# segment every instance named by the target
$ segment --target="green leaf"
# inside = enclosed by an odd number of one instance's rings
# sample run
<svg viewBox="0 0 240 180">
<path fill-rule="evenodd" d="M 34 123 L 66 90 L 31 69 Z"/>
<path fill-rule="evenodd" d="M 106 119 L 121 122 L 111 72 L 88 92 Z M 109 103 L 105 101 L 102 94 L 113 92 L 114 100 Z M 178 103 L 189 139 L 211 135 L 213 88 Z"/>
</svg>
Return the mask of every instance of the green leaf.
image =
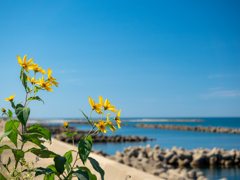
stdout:
<svg viewBox="0 0 240 180">
<path fill-rule="evenodd" d="M 74 150 L 70 150 L 64 154 L 64 158 L 65 156 L 67 160 L 67 162 L 71 163 L 72 161 L 72 151 L 77 152 Z"/>
<path fill-rule="evenodd" d="M 71 135 L 69 132 L 65 132 L 63 133 L 69 137 L 72 137 L 72 133 Z"/>
<path fill-rule="evenodd" d="M 25 87 L 27 88 L 27 92 L 30 92 L 31 91 L 29 87 Z"/>
<path fill-rule="evenodd" d="M 72 174 L 76 176 L 78 176 L 76 177 L 80 180 L 89 180 L 89 176 L 87 172 L 86 171 L 78 170 L 77 171 L 73 171 Z"/>
<path fill-rule="evenodd" d="M 30 97 L 29 96 L 28 101 L 31 100 L 35 100 L 42 101 L 44 104 L 44 101 L 38 96 L 33 96 L 35 97 Z"/>
<path fill-rule="evenodd" d="M 64 172 L 64 166 L 67 160 L 66 161 L 66 157 L 58 156 L 54 158 L 55 166 L 57 171 L 61 174 Z"/>
<path fill-rule="evenodd" d="M 16 107 L 13 101 L 10 101 L 11 103 L 12 108 L 15 109 Z"/>
<path fill-rule="evenodd" d="M 8 136 L 11 132 L 12 130 L 9 131 L 4 133 L 0 138 L 0 143 L 3 138 L 4 137 Z"/>
<path fill-rule="evenodd" d="M 39 124 L 35 124 L 33 125 L 27 129 L 28 133 L 30 130 L 32 133 L 36 133 L 40 135 L 46 139 L 51 141 L 51 134 L 50 130 L 44 128 L 40 125 Z"/>
<path fill-rule="evenodd" d="M 79 133 L 75 132 L 71 135 L 73 136 Z"/>
<path fill-rule="evenodd" d="M 0 179 L 3 180 L 8 180 L 3 176 L 0 172 Z"/>
<path fill-rule="evenodd" d="M 7 164 L 8 166 L 11 162 L 11 160 L 10 156 Z"/>
<path fill-rule="evenodd" d="M 96 171 L 100 173 L 101 177 L 102 180 L 104 180 L 104 174 L 105 174 L 104 170 L 100 167 L 99 163 L 94 159 L 90 157 L 88 157 L 88 159 L 92 165 L 92 166 Z"/>
<path fill-rule="evenodd" d="M 50 165 L 46 167 L 50 169 L 53 171 L 54 171 L 54 172 L 58 177 L 60 175 L 59 171 L 58 173 L 55 166 L 54 165 Z"/>
<path fill-rule="evenodd" d="M 24 138 L 24 142 L 27 142 L 28 141 L 33 143 L 37 145 L 42 149 L 45 149 L 46 147 L 42 145 L 45 141 L 38 138 L 42 138 L 42 136 L 36 133 L 24 133 L 23 135 L 25 139 Z"/>
<path fill-rule="evenodd" d="M 18 130 L 17 129 L 20 123 L 19 121 L 15 120 L 11 120 L 7 122 L 6 121 L 5 128 L 5 132 L 7 132 L 11 131 L 11 132 L 8 136 L 8 138 L 15 144 L 16 148 L 17 146 Z"/>
<path fill-rule="evenodd" d="M 4 149 L 13 149 L 7 145 L 3 145 L 5 146 L 1 146 L 0 149 L 0 155 Z"/>
<path fill-rule="evenodd" d="M 45 168 L 39 167 L 35 169 L 37 170 L 36 171 L 35 176 L 38 176 L 44 174 L 49 175 L 54 173 L 54 171 L 48 168 Z"/>
<path fill-rule="evenodd" d="M 16 113 L 15 111 L 17 118 L 18 116 L 19 121 L 25 126 L 26 126 L 28 118 L 30 114 L 30 108 L 28 107 L 23 107 L 19 106 L 18 108 L 16 105 Z"/>
<path fill-rule="evenodd" d="M 44 180 L 54 180 L 55 178 L 54 179 L 55 173 L 53 173 L 49 175 L 50 174 L 48 174 L 44 176 Z"/>
<path fill-rule="evenodd" d="M 15 108 L 17 109 L 21 107 L 23 108 L 24 106 L 23 105 L 19 103 L 20 104 L 17 104 Z"/>
<path fill-rule="evenodd" d="M 11 162 L 11 160 L 9 156 L 8 163 L 6 164 L 2 164 L 6 169 L 10 174 L 9 168 L 8 170 L 8 166 Z"/>
<path fill-rule="evenodd" d="M 81 109 L 79 109 L 85 117 L 86 119 L 91 125 L 92 127 L 92 120 L 91 122 Z"/>
<path fill-rule="evenodd" d="M 88 136 L 86 140 L 85 137 L 85 136 L 81 138 L 78 145 L 78 151 L 81 161 L 82 159 L 82 161 L 84 165 L 91 151 L 92 147 L 92 140 L 91 136 Z"/>
<path fill-rule="evenodd" d="M 86 167 L 76 167 L 80 170 L 82 170 L 87 172 L 89 176 L 89 179 L 92 180 L 97 180 L 97 179 L 96 175 L 92 174 L 90 170 Z"/>
<path fill-rule="evenodd" d="M 36 93 L 40 90 L 42 90 L 39 86 L 35 86 L 33 90 L 34 90 L 34 93 Z"/>
<path fill-rule="evenodd" d="M 26 92 L 27 92 L 26 88 L 27 90 L 27 76 L 24 72 L 23 68 L 22 67 L 20 74 L 20 79 L 22 82 L 24 88 Z"/>
<path fill-rule="evenodd" d="M 54 152 L 48 150 L 40 149 L 32 148 L 30 149 L 26 152 L 31 152 L 36 155 L 42 158 L 50 158 L 55 157 L 60 155 L 54 153 Z"/>
<path fill-rule="evenodd" d="M 8 113 L 9 119 L 12 119 L 12 115 L 13 115 L 12 111 L 9 109 L 8 108 Z"/>
<path fill-rule="evenodd" d="M 15 167 L 17 167 L 17 165 L 20 159 L 24 157 L 24 152 L 22 150 L 18 149 L 12 149 L 12 151 L 14 155 L 16 163 L 15 162 Z"/>
</svg>

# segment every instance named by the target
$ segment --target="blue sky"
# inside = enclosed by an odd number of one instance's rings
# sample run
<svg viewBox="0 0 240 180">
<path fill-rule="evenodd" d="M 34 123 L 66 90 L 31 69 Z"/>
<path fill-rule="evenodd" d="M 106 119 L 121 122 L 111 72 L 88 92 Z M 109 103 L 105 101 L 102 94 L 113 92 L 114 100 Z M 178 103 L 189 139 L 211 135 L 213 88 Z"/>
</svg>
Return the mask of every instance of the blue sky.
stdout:
<svg viewBox="0 0 240 180">
<path fill-rule="evenodd" d="M 83 117 L 78 109 L 82 109 L 87 115 L 91 110 L 88 100 L 89 96 L 98 101 L 99 95 L 109 99 L 117 109 L 122 109 L 121 117 L 199 117 L 240 116 L 240 17 L 240 1 L 234 1 L 133 1 L 79 1 L 75 0 L 69 1 L 0 1 L 0 63 L 1 82 L 0 107 L 10 108 L 9 103 L 3 100 L 11 95 L 16 94 L 15 102 L 20 102 L 24 100 L 24 91 L 19 78 L 20 67 L 17 61 L 16 55 L 22 57 L 26 54 L 44 69 L 51 68 L 53 71 L 52 76 L 56 78 L 59 83 L 59 88 L 53 88 L 53 93 L 43 91 L 38 94 L 46 103 L 34 102 L 30 103 L 32 118 Z M 92 117 L 97 117 L 96 112 Z"/>
</svg>

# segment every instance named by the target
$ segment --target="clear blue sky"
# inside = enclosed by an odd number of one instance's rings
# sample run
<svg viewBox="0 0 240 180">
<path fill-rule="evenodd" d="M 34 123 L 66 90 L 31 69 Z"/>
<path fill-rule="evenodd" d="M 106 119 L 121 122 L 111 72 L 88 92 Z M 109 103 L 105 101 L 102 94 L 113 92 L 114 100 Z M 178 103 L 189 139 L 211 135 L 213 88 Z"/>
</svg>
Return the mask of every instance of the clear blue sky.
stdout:
<svg viewBox="0 0 240 180">
<path fill-rule="evenodd" d="M 22 57 L 26 54 L 44 69 L 53 68 L 52 76 L 56 78 L 59 83 L 59 88 L 53 88 L 53 92 L 42 92 L 38 94 L 45 102 L 44 106 L 41 102 L 34 102 L 30 104 L 32 118 L 55 117 L 83 117 L 78 109 L 82 109 L 88 114 L 91 108 L 88 102 L 89 95 L 98 101 L 98 96 L 102 95 L 104 99 L 108 98 L 117 109 L 122 109 L 121 117 L 189 117 L 240 116 L 240 1 L 177 1 L 142 1 L 138 0 L 118 1 L 107 0 L 101 1 L 6 1 L 0 0 L 0 72 L 1 76 L 0 83 L 0 107 L 10 108 L 9 103 L 3 99 L 16 93 L 15 102 L 20 102 L 24 100 L 24 91 L 19 78 L 20 67 L 17 61 L 16 55 Z"/>
</svg>

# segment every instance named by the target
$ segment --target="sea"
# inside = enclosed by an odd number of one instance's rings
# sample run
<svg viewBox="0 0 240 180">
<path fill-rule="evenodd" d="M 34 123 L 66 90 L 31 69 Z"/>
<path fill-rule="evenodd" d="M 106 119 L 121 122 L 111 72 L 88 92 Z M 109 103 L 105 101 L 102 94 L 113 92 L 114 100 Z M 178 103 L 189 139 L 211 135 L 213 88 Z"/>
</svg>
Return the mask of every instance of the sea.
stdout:
<svg viewBox="0 0 240 180">
<path fill-rule="evenodd" d="M 188 131 L 172 130 L 156 129 L 144 128 L 137 128 L 133 126 L 139 123 L 152 124 L 163 124 L 195 126 L 227 127 L 229 128 L 240 129 L 240 117 L 219 117 L 209 118 L 200 117 L 196 118 L 121 118 L 122 124 L 121 129 L 117 129 L 115 133 L 109 132 L 105 135 L 117 135 L 128 136 L 130 135 L 145 136 L 148 138 L 155 138 L 155 141 L 137 142 L 110 143 L 94 143 L 92 147 L 96 150 L 102 150 L 110 155 L 114 155 L 118 151 L 122 152 L 124 148 L 131 146 L 145 146 L 149 143 L 153 147 L 158 144 L 161 148 L 165 148 L 172 149 L 175 145 L 177 148 L 181 147 L 185 149 L 190 150 L 194 149 L 201 148 L 213 149 L 214 147 L 221 148 L 228 150 L 235 149 L 240 150 L 240 134 L 215 133 L 205 132 Z M 214 168 L 200 168 L 199 170 L 203 171 L 206 177 L 212 180 L 217 180 L 222 178 L 226 178 L 229 180 L 240 180 L 240 167 L 232 167 L 226 168 L 216 167 Z M 92 126 L 85 124 L 74 124 L 74 128 L 75 127 L 80 130 L 90 130 Z M 47 122 L 47 124 L 61 124 L 59 121 L 60 118 L 56 118 L 59 120 L 53 119 Z M 62 122 L 72 120 L 77 121 L 77 119 L 67 118 L 61 118 Z M 58 122 L 59 123 L 54 123 L 54 121 Z"/>
</svg>

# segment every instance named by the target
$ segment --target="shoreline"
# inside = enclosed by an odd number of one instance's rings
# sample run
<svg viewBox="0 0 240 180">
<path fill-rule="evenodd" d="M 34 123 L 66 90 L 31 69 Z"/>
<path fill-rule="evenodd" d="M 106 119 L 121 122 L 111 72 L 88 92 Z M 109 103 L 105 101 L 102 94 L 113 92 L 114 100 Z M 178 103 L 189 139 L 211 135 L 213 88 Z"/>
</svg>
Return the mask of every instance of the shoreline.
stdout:
<svg viewBox="0 0 240 180">
<path fill-rule="evenodd" d="M 195 126 L 179 125 L 175 125 L 165 124 L 167 125 L 161 124 L 156 125 L 152 124 L 145 124 L 142 123 L 134 125 L 134 127 L 139 128 L 144 128 L 159 129 L 174 130 L 191 131 L 205 132 L 218 133 L 225 133 L 236 134 L 240 134 L 240 128 L 238 129 L 229 128 L 225 127 L 220 127 L 202 126 L 201 125 Z"/>
</svg>

